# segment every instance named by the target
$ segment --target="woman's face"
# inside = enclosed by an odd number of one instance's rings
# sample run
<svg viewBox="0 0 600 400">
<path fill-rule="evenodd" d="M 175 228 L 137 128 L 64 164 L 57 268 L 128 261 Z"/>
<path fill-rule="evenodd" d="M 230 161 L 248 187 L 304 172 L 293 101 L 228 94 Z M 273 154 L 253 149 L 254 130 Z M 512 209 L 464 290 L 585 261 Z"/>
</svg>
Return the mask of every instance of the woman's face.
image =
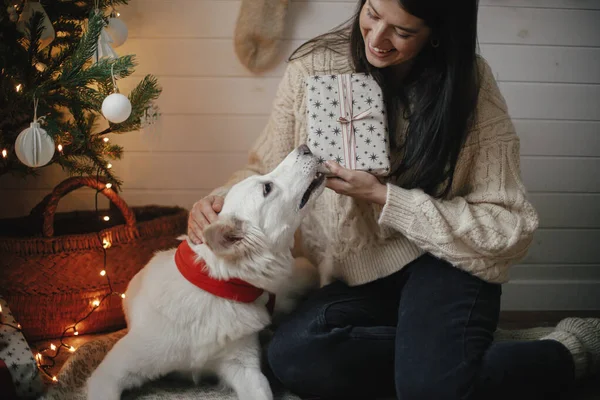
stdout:
<svg viewBox="0 0 600 400">
<path fill-rule="evenodd" d="M 364 40 L 366 56 L 369 63 L 375 67 L 382 68 L 401 64 L 414 58 L 428 42 L 430 37 L 430 30 L 423 20 L 408 13 L 401 7 L 398 0 L 367 0 L 361 10 L 359 21 L 361 33 Z"/>
</svg>

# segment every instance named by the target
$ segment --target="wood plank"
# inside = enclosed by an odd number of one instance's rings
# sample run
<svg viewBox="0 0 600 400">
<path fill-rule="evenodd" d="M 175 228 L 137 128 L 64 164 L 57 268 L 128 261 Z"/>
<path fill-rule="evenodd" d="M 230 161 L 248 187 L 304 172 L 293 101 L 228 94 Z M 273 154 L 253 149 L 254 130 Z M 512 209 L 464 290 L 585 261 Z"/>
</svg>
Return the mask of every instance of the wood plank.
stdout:
<svg viewBox="0 0 600 400">
<path fill-rule="evenodd" d="M 591 172 L 594 171 L 600 171 L 600 158 L 552 157 L 541 157 L 523 156 L 521 159 L 521 168 L 523 180 L 529 192 L 570 192 L 593 193 L 600 193 L 600 175 Z"/>
<path fill-rule="evenodd" d="M 600 310 L 600 281 L 553 281 L 523 280 L 521 281 L 514 281 L 503 285 L 502 306 L 502 310 L 520 310 L 524 311 L 541 310 Z"/>
<path fill-rule="evenodd" d="M 270 112 L 280 78 L 227 78 L 161 77 L 160 81 L 163 91 L 157 102 L 163 114 L 224 114 L 229 115 L 242 114 L 247 115 L 266 114 Z M 128 78 L 120 81 L 119 86 L 123 93 L 128 93 L 140 78 Z"/>
<path fill-rule="evenodd" d="M 538 213 L 540 221 L 540 228 L 596 228 L 600 227 L 600 194 L 557 193 L 530 193 L 528 197 Z"/>
<path fill-rule="evenodd" d="M 211 78 L 189 77 L 161 77 L 160 83 L 164 90 L 158 102 L 162 112 L 167 114 L 269 114 L 280 79 L 271 77 L 257 78 Z M 600 119 L 597 106 L 600 102 L 600 85 L 557 84 L 535 83 L 520 83 L 500 82 L 500 90 L 506 99 L 511 117 L 517 119 L 547 119 L 596 121 Z M 128 93 L 140 78 L 127 78 L 118 83 L 123 93 Z"/>
<path fill-rule="evenodd" d="M 498 84 L 502 93 L 506 100 L 512 118 L 535 119 L 582 120 L 599 121 L 600 117 L 598 106 L 600 102 L 600 85 L 553 84 L 539 83 L 506 82 Z"/>
<path fill-rule="evenodd" d="M 548 156 L 576 156 L 591 157 L 600 156 L 600 122 L 578 121 L 536 120 L 513 120 L 518 136 L 519 134 L 521 145 L 521 155 Z"/>
<path fill-rule="evenodd" d="M 574 281 L 581 280 L 596 281 L 600 281 L 600 264 L 573 265 L 555 264 L 542 265 L 534 264 L 520 264 L 513 267 L 510 275 L 511 281 L 526 280 L 543 280 Z"/>
<path fill-rule="evenodd" d="M 534 240 L 529 251 L 527 256 L 520 262 L 523 264 L 597 264 L 600 260 L 600 233 L 600 229 L 538 229 L 534 236 Z"/>
<path fill-rule="evenodd" d="M 479 43 L 489 43 L 542 44 L 576 46 L 600 46 L 599 25 L 595 22 L 600 19 L 600 10 L 585 10 L 538 8 L 499 7 L 481 5 L 479 13 Z M 159 0 L 147 0 L 143 2 L 134 2 L 122 10 L 122 17 L 129 27 L 131 37 L 163 38 L 168 37 L 193 37 L 232 38 L 234 30 L 240 3 L 236 1 L 225 1 L 219 0 L 192 2 L 183 0 L 177 0 L 166 2 Z M 326 31 L 347 20 L 352 16 L 356 6 L 355 2 L 291 2 L 284 37 L 290 39 L 308 39 Z M 164 17 L 172 14 L 174 9 L 178 11 L 176 20 Z"/>
<path fill-rule="evenodd" d="M 214 188 L 221 185 L 236 171 L 244 166 L 247 158 L 245 154 L 230 153 L 167 152 L 153 153 L 147 152 L 141 153 L 129 152 L 123 159 L 112 162 L 114 173 L 126 183 L 123 189 L 199 189 Z M 49 189 L 57 185 L 65 176 L 55 164 L 40 171 L 39 177 L 35 178 L 20 179 L 12 176 L 6 176 L 2 185 L 2 189 Z"/>
<path fill-rule="evenodd" d="M 184 151 L 215 152 L 238 152 L 247 153 L 252 144 L 267 124 L 267 116 L 239 115 L 228 116 L 224 115 L 163 115 L 154 126 L 139 132 L 132 132 L 121 135 L 112 135 L 111 142 L 123 146 L 127 153 L 131 152 Z M 244 153 L 239 157 L 245 157 Z"/>
<path fill-rule="evenodd" d="M 589 83 L 596 84 L 600 83 L 600 48 L 593 48 L 549 46 L 492 44 L 485 44 L 480 46 L 480 52 L 490 65 L 498 81 L 529 82 L 574 83 Z"/>
<path fill-rule="evenodd" d="M 150 73 L 158 76 L 239 77 L 255 76 L 243 67 L 235 54 L 232 39 L 174 38 L 155 38 L 151 39 L 131 38 L 119 50 L 120 54 L 135 54 L 139 63 L 134 75 L 141 76 Z M 498 80 L 505 81 L 525 81 L 567 83 L 600 83 L 600 48 L 518 45 L 482 44 L 481 53 L 490 64 Z M 285 61 L 293 51 L 305 41 L 302 40 L 284 40 L 280 49 L 281 61 L 278 65 L 260 76 L 282 76 L 286 65 Z M 173 63 L 174 58 L 179 62 Z"/>
</svg>

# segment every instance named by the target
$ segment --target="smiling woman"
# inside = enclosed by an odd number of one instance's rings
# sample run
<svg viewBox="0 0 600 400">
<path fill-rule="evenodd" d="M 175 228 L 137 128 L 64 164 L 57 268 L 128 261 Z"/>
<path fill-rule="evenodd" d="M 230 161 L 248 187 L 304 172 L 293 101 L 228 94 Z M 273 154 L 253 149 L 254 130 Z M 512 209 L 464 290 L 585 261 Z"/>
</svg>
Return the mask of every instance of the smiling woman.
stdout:
<svg viewBox="0 0 600 400">
<path fill-rule="evenodd" d="M 364 73 L 373 77 L 382 90 L 386 109 L 391 157 L 391 174 L 380 179 L 365 171 L 348 169 L 328 160 L 327 190 L 315 201 L 300 227 L 304 254 L 317 266 L 325 284 L 278 327 L 266 353 L 273 374 L 291 390 L 309 397 L 323 399 L 363 399 L 394 394 L 400 399 L 550 399 L 569 388 L 576 379 L 592 374 L 600 368 L 600 319 L 564 319 L 549 336 L 529 342 L 493 342 L 500 309 L 501 285 L 509 280 L 509 270 L 526 255 L 538 224 L 538 215 L 528 199 L 520 173 L 519 140 L 491 68 L 476 52 L 478 0 L 360 0 L 354 18 L 330 32 L 310 40 L 293 53 L 279 87 L 268 124 L 252 148 L 249 164 L 210 196 L 197 202 L 190 216 L 190 235 L 201 236 L 203 227 L 213 220 L 232 184 L 250 175 L 269 173 L 296 146 L 306 142 L 311 117 L 307 97 L 306 77 Z M 322 135 L 335 135 L 333 126 Z"/>
</svg>

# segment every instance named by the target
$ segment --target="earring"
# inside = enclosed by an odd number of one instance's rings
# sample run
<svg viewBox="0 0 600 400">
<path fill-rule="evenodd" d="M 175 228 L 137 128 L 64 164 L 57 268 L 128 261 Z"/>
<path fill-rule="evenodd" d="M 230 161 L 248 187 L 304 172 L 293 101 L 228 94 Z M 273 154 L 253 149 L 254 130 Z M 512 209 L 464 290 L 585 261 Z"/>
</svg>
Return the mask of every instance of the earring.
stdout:
<svg viewBox="0 0 600 400">
<path fill-rule="evenodd" d="M 431 46 L 434 48 L 438 48 L 440 44 L 440 43 L 439 39 L 431 39 Z"/>
</svg>

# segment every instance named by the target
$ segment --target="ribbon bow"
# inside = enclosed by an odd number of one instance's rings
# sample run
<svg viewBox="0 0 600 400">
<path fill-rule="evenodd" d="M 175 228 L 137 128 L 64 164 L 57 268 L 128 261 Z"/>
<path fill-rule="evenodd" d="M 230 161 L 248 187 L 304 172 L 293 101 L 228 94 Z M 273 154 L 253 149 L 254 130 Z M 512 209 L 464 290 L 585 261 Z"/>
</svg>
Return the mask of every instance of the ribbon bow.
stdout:
<svg viewBox="0 0 600 400">
<path fill-rule="evenodd" d="M 342 127 L 342 145 L 344 153 L 345 162 L 345 166 L 350 169 L 356 169 L 356 140 L 354 132 L 353 122 L 364 118 L 370 115 L 372 111 L 370 108 L 356 115 L 353 115 L 352 82 L 351 74 L 344 74 L 339 77 L 338 84 L 340 99 L 340 116 L 337 121 L 341 123 Z"/>
</svg>

